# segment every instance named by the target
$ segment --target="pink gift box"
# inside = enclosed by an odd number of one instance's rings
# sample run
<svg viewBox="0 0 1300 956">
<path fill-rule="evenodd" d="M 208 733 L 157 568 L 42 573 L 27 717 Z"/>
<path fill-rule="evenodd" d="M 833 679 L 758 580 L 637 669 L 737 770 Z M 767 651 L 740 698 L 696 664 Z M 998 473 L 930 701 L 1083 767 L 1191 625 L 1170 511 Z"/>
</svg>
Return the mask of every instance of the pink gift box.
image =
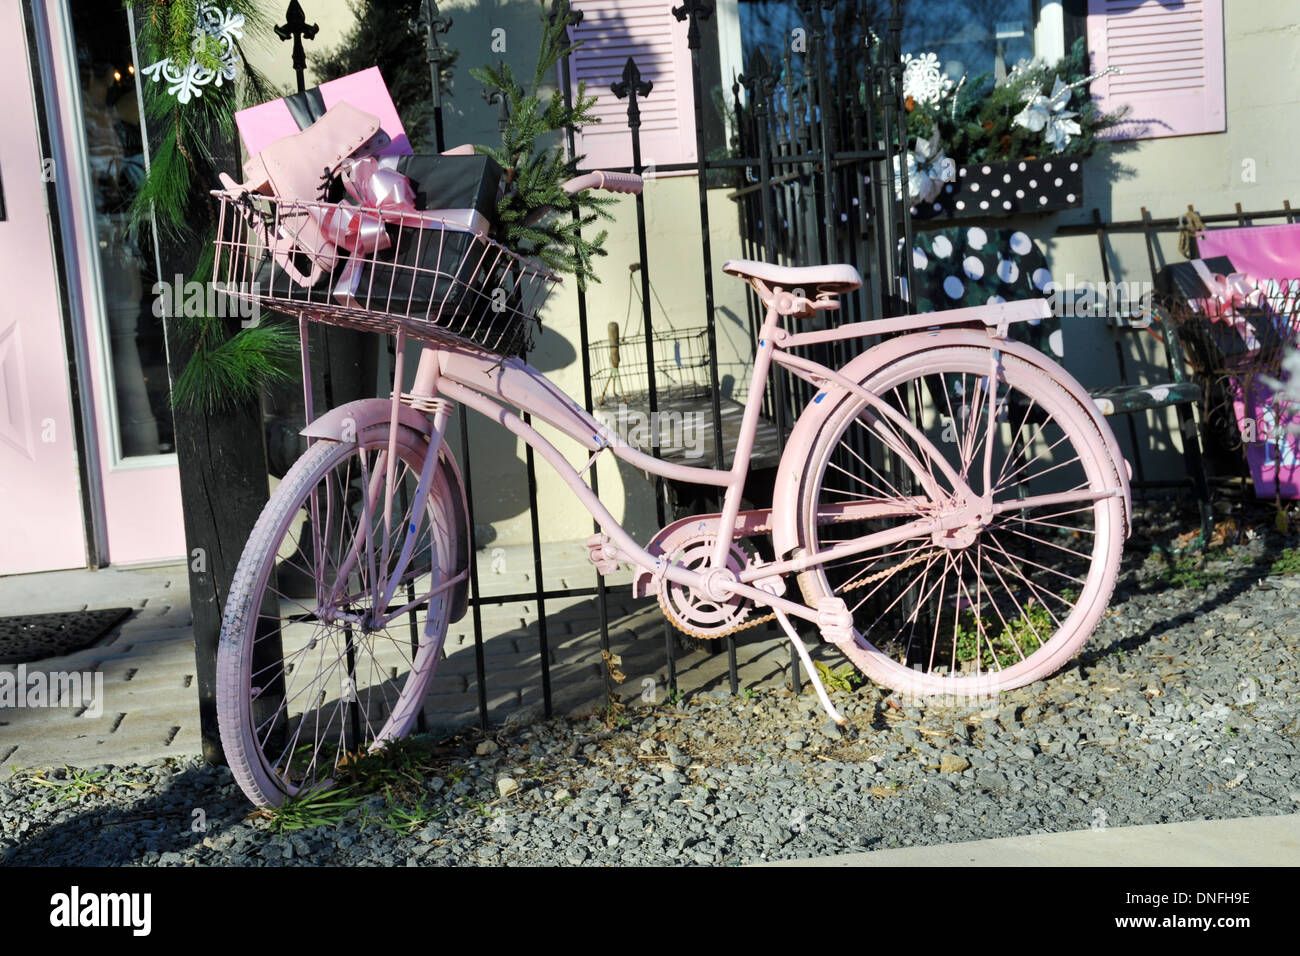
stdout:
<svg viewBox="0 0 1300 956">
<path fill-rule="evenodd" d="M 254 156 L 271 143 L 308 127 L 331 107 L 343 101 L 378 118 L 382 129 L 392 141 L 375 155 L 411 155 L 413 150 L 378 67 L 371 68 L 323 83 L 306 91 L 235 112 L 236 125 L 249 156 Z"/>
</svg>

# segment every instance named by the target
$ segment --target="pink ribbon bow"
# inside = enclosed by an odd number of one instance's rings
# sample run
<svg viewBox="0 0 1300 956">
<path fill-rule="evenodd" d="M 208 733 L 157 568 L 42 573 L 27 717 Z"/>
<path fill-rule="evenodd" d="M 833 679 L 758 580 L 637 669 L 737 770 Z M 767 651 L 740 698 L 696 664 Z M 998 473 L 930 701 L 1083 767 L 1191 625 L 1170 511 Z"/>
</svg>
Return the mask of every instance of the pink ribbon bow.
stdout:
<svg viewBox="0 0 1300 956">
<path fill-rule="evenodd" d="M 424 229 L 465 229 L 468 225 L 449 218 L 460 211 L 421 211 L 416 208 L 415 196 L 408 177 L 373 156 L 349 159 L 340 168 L 339 174 L 348 195 L 356 206 L 343 203 L 327 206 L 315 213 L 328 240 L 351 254 L 333 289 L 333 295 L 341 304 L 356 305 L 355 295 L 360 281 L 363 266 L 374 261 L 374 254 L 392 246 L 387 227 L 393 225 Z"/>
<path fill-rule="evenodd" d="M 340 274 L 333 290 L 334 297 L 344 304 L 353 304 L 363 267 L 376 253 L 390 248 L 392 243 L 387 231 L 388 224 L 395 223 L 420 227 L 426 225 L 426 218 L 416 211 L 414 193 L 406 176 L 394 169 L 382 167 L 374 156 L 347 161 L 339 172 L 346 191 L 357 207 L 340 203 L 325 208 L 321 224 L 326 237 L 332 242 L 351 253 L 348 263 Z"/>
<path fill-rule="evenodd" d="M 1238 308 L 1260 308 L 1265 302 L 1265 295 L 1254 279 L 1242 273 L 1234 273 L 1226 276 L 1211 273 L 1207 282 L 1212 296 L 1204 300 L 1207 315 L 1211 320 L 1227 322 L 1236 325 L 1243 321 L 1237 313 Z"/>
<path fill-rule="evenodd" d="M 1243 273 L 1233 273 L 1226 276 L 1212 273 L 1202 260 L 1192 260 L 1193 268 L 1209 292 L 1209 296 L 1198 300 L 1194 304 L 1200 307 L 1210 321 L 1223 323 L 1233 328 L 1251 350 L 1259 349 L 1260 344 L 1255 327 L 1247 318 L 1240 314 L 1240 309 L 1258 309 L 1267 304 L 1267 296 L 1257 280 Z"/>
</svg>

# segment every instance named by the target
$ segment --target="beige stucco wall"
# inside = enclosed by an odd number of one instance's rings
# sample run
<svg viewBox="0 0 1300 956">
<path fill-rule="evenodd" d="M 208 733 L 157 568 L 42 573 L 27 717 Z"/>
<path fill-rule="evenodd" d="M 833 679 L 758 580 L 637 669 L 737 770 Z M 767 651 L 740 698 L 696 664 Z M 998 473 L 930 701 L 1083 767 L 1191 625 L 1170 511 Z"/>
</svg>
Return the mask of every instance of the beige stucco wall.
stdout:
<svg viewBox="0 0 1300 956">
<path fill-rule="evenodd" d="M 1125 143 L 1085 164 L 1084 208 L 1053 216 L 996 221 L 1024 229 L 1043 243 L 1056 278 L 1102 281 L 1095 236 L 1054 237 L 1060 224 L 1086 222 L 1095 206 L 1106 220 L 1135 220 L 1144 206 L 1157 218 L 1176 216 L 1192 204 L 1203 213 L 1229 212 L 1237 201 L 1247 210 L 1279 207 L 1284 199 L 1300 200 L 1300 138 L 1296 90 L 1300 88 L 1300 4 L 1292 0 L 1225 0 L 1228 129 L 1226 133 Z M 456 0 L 439 5 L 455 22 L 447 42 L 461 51 L 446 119 L 448 143 L 496 141 L 495 109 L 484 104 L 468 68 L 503 57 L 527 75 L 536 52 L 536 5 L 531 2 Z M 655 323 L 679 329 L 703 324 L 703 284 L 696 182 L 692 176 L 652 180 L 645 191 L 651 279 L 669 314 L 667 320 L 655 310 Z M 471 427 L 477 515 L 482 523 L 480 542 L 513 543 L 530 539 L 522 447 L 511 435 L 475 416 Z M 740 253 L 735 208 L 723 190 L 709 195 L 722 362 L 734 362 L 748 347 L 743 286 L 717 271 L 723 259 Z M 628 264 L 637 260 L 634 202 L 628 199 L 616 206 L 599 284 L 587 296 L 592 337 L 602 336 L 609 320 L 623 323 L 628 307 Z M 582 396 L 574 289 L 567 282 L 552 298 L 544 316 L 546 328 L 532 360 L 572 395 Z M 1111 335 L 1101 319 L 1065 318 L 1067 367 L 1088 386 L 1118 382 Z M 599 467 L 602 496 L 612 512 L 642 537 L 654 530 L 651 487 L 638 474 L 605 461 Z M 546 541 L 582 538 L 591 532 L 590 519 L 550 469 L 538 463 L 541 535 Z M 1148 477 L 1178 477 L 1183 467 L 1173 410 L 1139 421 L 1139 442 Z M 306 13 L 322 27 L 313 47 L 333 46 L 353 20 L 344 0 L 312 0 Z M 1113 279 L 1147 281 L 1149 272 L 1143 239 L 1137 235 L 1114 240 Z M 292 87 L 288 44 L 272 44 L 252 51 L 255 59 L 278 84 Z M 1147 336 L 1128 336 L 1142 364 L 1133 371 L 1151 381 L 1166 380 Z M 587 458 L 577 445 L 557 438 L 557 446 L 577 465 Z M 1180 260 L 1173 238 L 1163 241 L 1159 261 Z M 505 54 L 492 50 L 494 28 L 505 28 Z M 1243 177 L 1243 162 L 1253 160 L 1254 178 Z M 1128 454 L 1127 428 L 1116 427 Z"/>
<path fill-rule="evenodd" d="M 1103 280 L 1095 235 L 1052 238 L 1059 224 L 1088 222 L 1094 206 L 1107 221 L 1139 220 L 1144 206 L 1155 219 L 1180 216 L 1191 203 L 1202 215 L 1231 213 L 1239 202 L 1245 211 L 1281 209 L 1284 200 L 1300 204 L 1300 97 L 1300 4 L 1292 0 L 1225 0 L 1225 40 L 1227 131 L 1219 134 L 1155 139 L 1119 144 L 1106 156 L 1093 157 L 1085 163 L 1084 208 L 1022 224 L 1024 229 L 1042 241 L 1055 277 L 1063 282 L 1069 274 L 1097 283 Z M 1065 318 L 1067 367 L 1088 386 L 1119 383 L 1111 336 L 1100 318 Z M 1148 478 L 1182 476 L 1184 468 L 1173 409 L 1139 418 L 1138 439 Z M 1144 242 L 1140 234 L 1117 236 L 1113 241 L 1112 277 L 1117 281 L 1149 281 L 1150 271 Z M 1155 340 L 1145 335 L 1124 337 L 1145 356 L 1145 381 L 1168 381 L 1167 371 L 1153 364 Z M 1157 264 L 1183 261 L 1174 234 L 1164 234 L 1158 251 Z M 1115 420 L 1115 431 L 1129 454 L 1127 428 Z"/>
</svg>

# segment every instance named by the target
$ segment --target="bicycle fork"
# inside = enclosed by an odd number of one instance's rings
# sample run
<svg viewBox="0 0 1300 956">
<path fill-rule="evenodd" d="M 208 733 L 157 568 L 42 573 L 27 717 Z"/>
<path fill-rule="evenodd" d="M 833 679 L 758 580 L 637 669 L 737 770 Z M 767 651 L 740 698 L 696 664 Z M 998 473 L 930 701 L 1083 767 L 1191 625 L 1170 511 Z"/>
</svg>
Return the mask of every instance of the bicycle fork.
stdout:
<svg viewBox="0 0 1300 956">
<path fill-rule="evenodd" d="M 435 469 L 444 440 L 453 405 L 448 399 L 437 397 L 438 369 L 434 350 L 426 348 L 422 354 L 412 392 L 404 394 L 401 390 L 404 336 L 398 333 L 388 448 L 377 457 L 374 473 L 363 473 L 363 483 L 366 489 L 361 525 L 339 570 L 333 590 L 327 597 L 329 604 L 337 602 L 353 569 L 360 561 L 363 542 L 370 559 L 370 579 L 372 606 L 370 626 L 377 626 L 387 619 L 389 606 L 397 587 L 413 556 L 433 482 Z M 396 483 L 398 412 L 404 396 L 412 406 L 433 416 L 433 428 L 422 465 L 397 561 L 392 571 L 388 572 L 393 517 L 392 512 Z M 383 537 L 377 568 L 374 562 L 373 525 L 381 489 L 383 493 Z M 443 588 L 454 584 L 455 580 L 443 583 Z"/>
</svg>

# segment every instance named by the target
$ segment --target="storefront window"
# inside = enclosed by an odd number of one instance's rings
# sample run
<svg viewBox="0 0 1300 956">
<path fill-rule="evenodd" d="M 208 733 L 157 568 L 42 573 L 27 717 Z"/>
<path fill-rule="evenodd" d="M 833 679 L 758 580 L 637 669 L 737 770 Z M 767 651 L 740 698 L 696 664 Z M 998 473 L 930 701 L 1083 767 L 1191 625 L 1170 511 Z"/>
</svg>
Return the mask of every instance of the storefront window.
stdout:
<svg viewBox="0 0 1300 956">
<path fill-rule="evenodd" d="M 955 80 L 964 75 L 973 77 L 990 72 L 999 79 L 1020 61 L 1032 59 L 1034 52 L 1034 0 L 913 0 L 906 4 L 902 40 L 902 53 L 915 55 L 929 51 L 937 54 L 943 71 Z"/>
<path fill-rule="evenodd" d="M 1034 0 L 908 0 L 903 4 L 904 16 L 901 47 L 904 54 L 936 53 L 945 72 L 954 79 L 990 72 L 999 78 L 1020 61 L 1034 56 Z M 798 30 L 805 29 L 804 16 L 799 5 L 788 0 L 740 0 L 739 13 L 742 41 L 746 58 L 759 49 L 778 63 L 789 53 L 793 69 L 798 69 L 801 60 Z M 855 7 L 864 12 L 880 34 L 887 28 L 889 0 L 857 0 Z"/>
</svg>

